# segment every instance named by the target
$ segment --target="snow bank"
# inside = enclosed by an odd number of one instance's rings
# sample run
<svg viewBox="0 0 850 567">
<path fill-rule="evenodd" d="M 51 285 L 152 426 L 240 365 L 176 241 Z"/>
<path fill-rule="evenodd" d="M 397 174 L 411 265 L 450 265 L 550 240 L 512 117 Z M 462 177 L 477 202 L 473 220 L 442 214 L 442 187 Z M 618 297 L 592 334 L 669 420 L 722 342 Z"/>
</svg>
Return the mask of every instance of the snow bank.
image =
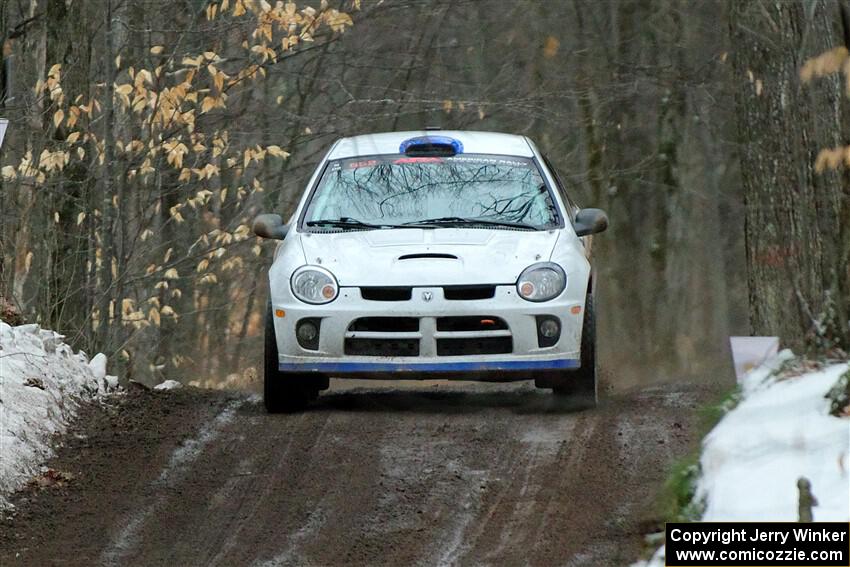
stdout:
<svg viewBox="0 0 850 567">
<path fill-rule="evenodd" d="M 700 463 L 701 475 L 697 488 L 697 498 L 705 501 L 704 521 L 798 521 L 798 498 L 797 479 L 807 477 L 819 505 L 813 508 L 814 521 L 850 521 L 850 419 L 830 416 L 826 394 L 850 366 L 846 362 L 796 376 L 785 376 L 774 374 L 780 365 L 794 356 L 788 351 L 783 351 L 766 364 L 746 375 L 742 383 L 743 399 L 737 407 L 725 416 L 706 438 Z"/>
<path fill-rule="evenodd" d="M 747 374 L 742 381 L 742 399 L 705 438 L 700 461 L 701 474 L 697 485 L 696 498 L 706 504 L 702 521 L 798 521 L 798 479 L 805 476 L 811 483 L 811 490 L 819 504 L 812 509 L 814 521 L 850 521 L 850 419 L 830 416 L 826 394 L 850 367 L 848 363 L 834 364 L 821 369 L 794 376 L 779 371 L 784 363 L 794 357 L 787 349 Z M 632 567 L 664 567 L 664 550 L 662 546 L 648 562 L 637 563 Z"/>
<path fill-rule="evenodd" d="M 0 321 L 0 508 L 8 506 L 6 497 L 40 472 L 40 467 L 44 460 L 51 456 L 50 441 L 53 435 L 64 432 L 82 401 L 93 399 L 117 388 L 117 378 L 106 375 L 106 357 L 99 353 L 90 362 L 83 351 L 76 354 L 63 341 L 63 336 L 34 324 L 12 327 Z"/>
</svg>

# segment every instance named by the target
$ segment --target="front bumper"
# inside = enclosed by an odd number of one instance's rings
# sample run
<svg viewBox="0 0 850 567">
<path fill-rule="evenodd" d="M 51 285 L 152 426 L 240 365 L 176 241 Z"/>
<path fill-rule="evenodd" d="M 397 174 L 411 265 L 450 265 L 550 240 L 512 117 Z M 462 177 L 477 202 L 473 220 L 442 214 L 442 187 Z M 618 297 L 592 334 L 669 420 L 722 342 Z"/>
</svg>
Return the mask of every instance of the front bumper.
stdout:
<svg viewBox="0 0 850 567">
<path fill-rule="evenodd" d="M 554 300 L 543 303 L 532 303 L 518 297 L 514 285 L 496 286 L 493 298 L 461 301 L 445 299 L 442 287 L 414 287 L 410 300 L 401 301 L 375 301 L 363 299 L 359 288 L 341 288 L 339 297 L 330 304 L 317 306 L 304 304 L 285 293 L 272 297 L 273 311 L 282 310 L 286 315 L 274 318 L 279 356 L 279 369 L 284 372 L 315 372 L 336 376 L 357 376 L 405 378 L 429 378 L 436 374 L 441 377 L 492 380 L 529 379 L 540 373 L 579 368 L 584 293 L 571 295 L 568 290 Z M 391 340 L 398 337 L 419 342 L 416 356 L 369 356 L 346 354 L 346 339 L 363 338 Z M 483 337 L 495 335 L 510 337 L 510 351 L 496 354 L 447 354 L 439 352 L 438 340 L 455 337 Z M 438 330 L 437 321 L 446 317 L 498 318 L 506 323 L 507 329 L 496 332 L 452 333 Z M 354 321 L 366 317 L 415 318 L 419 321 L 416 332 L 359 332 L 350 330 Z M 318 350 L 309 350 L 301 347 L 295 337 L 296 323 L 305 318 L 321 319 Z M 537 316 L 553 316 L 561 322 L 561 333 L 556 343 L 547 347 L 538 346 Z"/>
</svg>

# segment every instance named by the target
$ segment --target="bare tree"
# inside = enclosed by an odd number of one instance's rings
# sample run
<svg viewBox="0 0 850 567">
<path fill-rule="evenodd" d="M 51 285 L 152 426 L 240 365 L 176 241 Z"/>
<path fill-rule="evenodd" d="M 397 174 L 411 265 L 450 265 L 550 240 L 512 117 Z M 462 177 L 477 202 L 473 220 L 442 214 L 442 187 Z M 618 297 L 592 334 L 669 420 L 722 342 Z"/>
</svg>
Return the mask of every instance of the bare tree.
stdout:
<svg viewBox="0 0 850 567">
<path fill-rule="evenodd" d="M 737 113 L 741 166 L 746 202 L 746 242 L 751 322 L 754 333 L 780 336 L 788 345 L 825 347 L 837 343 L 846 347 L 850 338 L 850 273 L 848 269 L 850 210 L 850 187 L 845 173 L 815 170 L 815 158 L 821 148 L 837 146 L 847 141 L 848 109 L 841 78 L 833 75 L 812 87 L 803 86 L 798 75 L 807 59 L 844 43 L 846 34 L 839 3 L 829 1 L 764 3 L 734 1 L 730 20 L 737 96 Z"/>
</svg>

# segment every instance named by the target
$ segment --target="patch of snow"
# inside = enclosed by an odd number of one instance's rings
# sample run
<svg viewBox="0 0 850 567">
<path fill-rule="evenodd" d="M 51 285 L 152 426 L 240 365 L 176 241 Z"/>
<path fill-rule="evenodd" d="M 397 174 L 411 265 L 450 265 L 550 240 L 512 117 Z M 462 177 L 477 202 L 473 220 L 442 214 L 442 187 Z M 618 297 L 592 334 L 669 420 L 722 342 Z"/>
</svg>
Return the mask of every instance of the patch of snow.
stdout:
<svg viewBox="0 0 850 567">
<path fill-rule="evenodd" d="M 117 378 L 106 375 L 106 357 L 99 353 L 90 364 L 84 352 L 75 354 L 62 335 L 33 324 L 14 327 L 0 321 L 0 456 L 0 508 L 10 506 L 6 497 L 40 472 L 41 464 L 52 455 L 50 444 L 51 437 L 64 432 L 83 401 L 97 398 L 117 388 Z"/>
<path fill-rule="evenodd" d="M 742 383 L 743 398 L 737 407 L 727 414 L 705 439 L 701 459 L 701 474 L 697 488 L 697 498 L 706 500 L 703 521 L 798 521 L 798 498 L 797 479 L 806 477 L 819 504 L 812 509 L 814 521 L 850 521 L 850 419 L 829 416 L 829 402 L 824 396 L 850 367 L 849 363 L 835 364 L 794 377 L 777 377 L 774 372 L 782 362 L 792 356 L 789 351 L 783 351 L 769 362 L 746 375 Z"/>
<path fill-rule="evenodd" d="M 786 349 L 744 376 L 741 383 L 742 399 L 705 438 L 700 461 L 701 474 L 697 484 L 696 498 L 706 504 L 701 521 L 798 521 L 798 495 L 797 480 L 806 477 L 811 482 L 811 491 L 818 503 L 812 510 L 814 521 L 850 521 L 850 419 L 830 416 L 826 394 L 850 367 L 850 363 L 833 364 L 798 376 L 785 376 L 777 372 L 794 354 Z M 663 545 L 649 560 L 636 563 L 631 567 L 664 567 L 664 549 Z"/>
<path fill-rule="evenodd" d="M 640 561 L 635 563 L 630 566 L 632 567 L 665 567 L 666 562 L 665 561 L 665 546 L 662 545 L 652 556 L 651 558 L 645 561 Z"/>
<path fill-rule="evenodd" d="M 106 375 L 106 368 L 107 358 L 103 353 L 98 353 L 88 364 L 94 376 L 100 379 L 104 378 Z"/>
<path fill-rule="evenodd" d="M 169 379 L 164 381 L 153 388 L 155 390 L 165 391 L 166 390 L 172 390 L 182 388 L 183 384 L 177 381 Z"/>
</svg>

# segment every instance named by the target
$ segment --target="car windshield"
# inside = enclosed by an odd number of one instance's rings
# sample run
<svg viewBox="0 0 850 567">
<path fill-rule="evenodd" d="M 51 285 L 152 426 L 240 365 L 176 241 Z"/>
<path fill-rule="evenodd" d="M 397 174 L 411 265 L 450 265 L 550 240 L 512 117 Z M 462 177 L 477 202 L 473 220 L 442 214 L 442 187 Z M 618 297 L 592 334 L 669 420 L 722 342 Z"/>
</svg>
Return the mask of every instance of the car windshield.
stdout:
<svg viewBox="0 0 850 567">
<path fill-rule="evenodd" d="M 557 212 L 550 193 L 536 165 L 531 159 L 509 156 L 465 154 L 449 157 L 412 157 L 401 155 L 350 158 L 330 161 L 303 215 L 303 224 L 310 227 L 340 229 L 368 229 L 393 228 L 402 225 L 486 228 L 501 227 L 532 229 L 550 228 L 558 225 Z"/>
</svg>

